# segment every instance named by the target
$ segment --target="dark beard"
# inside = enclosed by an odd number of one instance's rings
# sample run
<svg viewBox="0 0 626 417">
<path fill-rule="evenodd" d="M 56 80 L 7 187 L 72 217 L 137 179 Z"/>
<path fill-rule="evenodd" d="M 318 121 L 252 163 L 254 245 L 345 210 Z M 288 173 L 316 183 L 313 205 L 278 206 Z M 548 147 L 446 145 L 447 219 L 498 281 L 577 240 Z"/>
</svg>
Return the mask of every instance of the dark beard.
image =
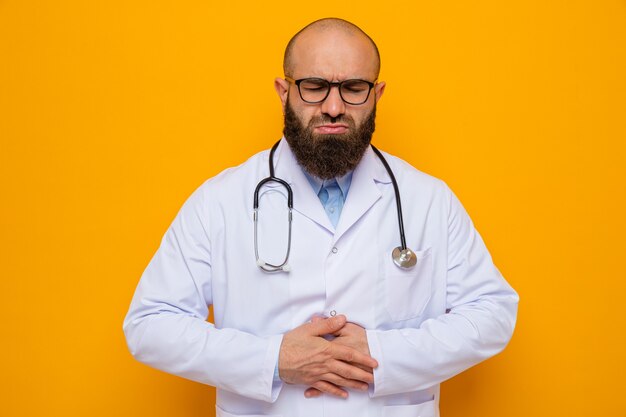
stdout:
<svg viewBox="0 0 626 417">
<path fill-rule="evenodd" d="M 375 107 L 359 127 L 355 127 L 354 121 L 351 117 L 344 115 L 334 118 L 324 115 L 312 118 L 305 128 L 287 101 L 285 108 L 284 127 L 283 133 L 299 165 L 309 173 L 323 180 L 343 176 L 357 166 L 369 145 L 375 128 Z M 327 134 L 317 135 L 313 133 L 314 126 L 332 122 L 346 123 L 349 127 L 349 133 L 341 134 Z"/>
</svg>

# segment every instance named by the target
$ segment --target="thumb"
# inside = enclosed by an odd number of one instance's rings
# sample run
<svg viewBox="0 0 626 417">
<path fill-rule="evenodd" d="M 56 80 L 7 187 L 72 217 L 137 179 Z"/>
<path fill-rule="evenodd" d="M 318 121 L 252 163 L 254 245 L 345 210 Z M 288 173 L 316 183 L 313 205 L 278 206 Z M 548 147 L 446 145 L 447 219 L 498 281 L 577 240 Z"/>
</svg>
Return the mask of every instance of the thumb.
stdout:
<svg viewBox="0 0 626 417">
<path fill-rule="evenodd" d="M 322 319 L 317 319 L 311 322 L 308 326 L 311 334 L 317 336 L 321 336 L 334 333 L 338 331 L 346 324 L 347 320 L 345 315 L 338 315 L 333 317 Z"/>
</svg>

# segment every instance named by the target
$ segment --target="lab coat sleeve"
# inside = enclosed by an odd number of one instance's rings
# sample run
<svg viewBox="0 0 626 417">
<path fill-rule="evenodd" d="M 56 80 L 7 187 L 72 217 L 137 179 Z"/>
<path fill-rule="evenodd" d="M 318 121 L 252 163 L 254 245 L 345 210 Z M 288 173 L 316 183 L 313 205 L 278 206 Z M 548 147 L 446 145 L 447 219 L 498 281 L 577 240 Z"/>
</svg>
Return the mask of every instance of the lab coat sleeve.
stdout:
<svg viewBox="0 0 626 417">
<path fill-rule="evenodd" d="M 379 367 L 374 371 L 375 383 L 369 394 L 373 397 L 425 389 L 437 384 L 500 352 L 511 338 L 516 319 L 518 296 L 503 278 L 495 266 L 484 244 L 458 199 L 446 188 L 448 199 L 448 239 L 446 296 L 447 314 L 425 320 L 418 328 L 406 328 L 383 331 L 367 330 L 367 336 L 372 356 L 379 361 Z"/>
<path fill-rule="evenodd" d="M 249 398 L 270 402 L 275 401 L 283 384 L 274 382 L 274 372 L 282 339 L 281 335 L 261 337 L 230 328 L 217 329 L 213 324 L 206 321 L 209 306 L 212 302 L 211 279 L 211 245 L 209 239 L 209 225 L 203 212 L 207 208 L 203 201 L 204 197 L 200 189 L 193 194 L 184 205 L 165 235 L 158 250 L 144 272 L 137 287 L 123 326 L 129 350 L 137 360 L 158 369 L 189 379 L 221 388 Z"/>
</svg>

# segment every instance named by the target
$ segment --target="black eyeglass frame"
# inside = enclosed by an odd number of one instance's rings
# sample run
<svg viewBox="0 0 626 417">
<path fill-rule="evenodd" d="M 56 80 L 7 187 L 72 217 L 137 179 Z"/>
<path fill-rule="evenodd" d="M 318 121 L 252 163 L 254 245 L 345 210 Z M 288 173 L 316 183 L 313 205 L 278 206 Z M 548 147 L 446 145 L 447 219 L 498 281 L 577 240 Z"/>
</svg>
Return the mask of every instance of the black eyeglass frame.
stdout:
<svg viewBox="0 0 626 417">
<path fill-rule="evenodd" d="M 298 87 L 298 91 L 301 99 L 306 103 L 311 104 L 318 104 L 323 102 L 327 99 L 332 87 L 337 86 L 341 98 L 346 104 L 355 105 L 361 105 L 367 102 L 372 89 L 376 84 L 377 79 L 372 82 L 360 79 L 349 79 L 338 82 L 331 82 L 325 79 L 313 77 L 298 79 L 297 80 L 287 76 L 285 76 L 285 80 L 294 84 Z M 354 81 L 365 82 L 369 87 L 366 98 L 362 102 L 354 103 L 346 100 L 343 96 L 341 86 L 345 83 Z M 320 81 L 326 83 L 328 86 L 326 93 L 323 99 L 315 101 L 309 101 L 304 98 L 300 89 L 300 84 L 304 81 Z"/>
</svg>

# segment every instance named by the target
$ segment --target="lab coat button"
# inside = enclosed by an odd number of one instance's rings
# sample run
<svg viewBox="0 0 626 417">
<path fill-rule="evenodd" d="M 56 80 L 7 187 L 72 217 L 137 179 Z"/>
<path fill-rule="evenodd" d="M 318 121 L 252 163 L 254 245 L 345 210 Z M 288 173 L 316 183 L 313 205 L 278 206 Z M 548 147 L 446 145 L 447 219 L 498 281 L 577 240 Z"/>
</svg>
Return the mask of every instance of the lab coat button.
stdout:
<svg viewBox="0 0 626 417">
<path fill-rule="evenodd" d="M 330 312 L 330 316 L 332 317 L 336 316 L 336 312 L 335 310 L 331 310 Z"/>
<path fill-rule="evenodd" d="M 335 254 L 338 252 L 338 248 L 337 247 L 333 247 L 332 249 L 332 253 Z"/>
</svg>

